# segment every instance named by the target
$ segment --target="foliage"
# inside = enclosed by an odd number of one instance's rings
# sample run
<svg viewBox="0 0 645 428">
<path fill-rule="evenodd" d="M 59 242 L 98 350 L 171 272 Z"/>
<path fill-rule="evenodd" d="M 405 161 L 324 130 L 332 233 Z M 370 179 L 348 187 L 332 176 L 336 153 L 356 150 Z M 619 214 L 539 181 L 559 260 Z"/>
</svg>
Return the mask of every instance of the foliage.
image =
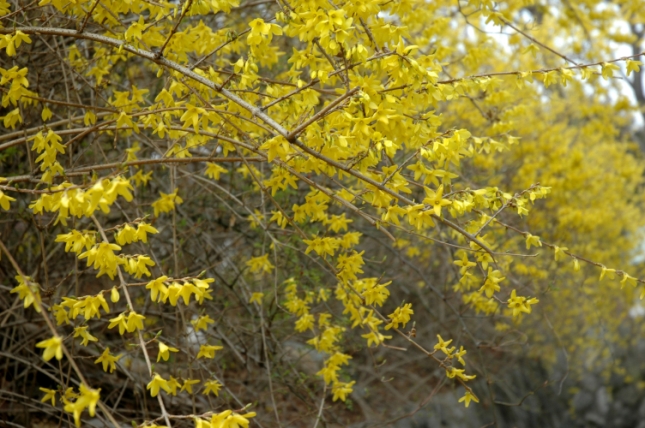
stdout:
<svg viewBox="0 0 645 428">
<path fill-rule="evenodd" d="M 290 426 L 385 421 L 406 416 L 388 402 L 393 396 L 424 405 L 439 389 L 457 389 L 462 404 L 502 405 L 494 387 L 516 355 L 538 358 L 554 371 L 564 357 L 565 375 L 549 377 L 545 385 L 592 370 L 631 376 L 610 351 L 631 346 L 642 330 L 628 312 L 645 293 L 640 266 L 629 263 L 641 239 L 643 166 L 631 122 L 638 111 L 643 8 L 634 0 L 608 6 L 601 2 L 480 1 L 356 0 L 331 1 L 145 0 L 47 0 L 0 2 L 1 89 L 4 132 L 0 137 L 1 265 L 5 289 L 16 295 L 14 303 L 4 297 L 2 327 L 15 329 L 2 337 L 7 365 L 36 367 L 33 388 L 19 395 L 20 376 L 7 376 L 9 396 L 41 400 L 44 416 L 78 426 L 95 417 L 109 425 L 132 421 L 135 426 L 245 427 L 252 423 Z M 634 103 L 625 97 L 619 74 L 633 75 Z M 633 49 L 630 56 L 612 58 L 613 47 L 626 42 Z M 630 28 L 633 36 L 621 36 L 615 27 Z M 517 391 L 510 402 L 532 392 Z"/>
</svg>

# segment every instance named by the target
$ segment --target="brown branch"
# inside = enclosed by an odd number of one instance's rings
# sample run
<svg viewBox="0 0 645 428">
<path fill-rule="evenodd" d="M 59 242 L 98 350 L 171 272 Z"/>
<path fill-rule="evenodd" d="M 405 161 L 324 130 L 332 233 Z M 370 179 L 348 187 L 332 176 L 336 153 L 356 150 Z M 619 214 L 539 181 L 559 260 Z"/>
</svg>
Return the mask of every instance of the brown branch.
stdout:
<svg viewBox="0 0 645 428">
<path fill-rule="evenodd" d="M 37 309 L 37 312 L 41 315 L 52 335 L 61 340 L 61 346 L 62 350 L 79 379 L 84 386 L 89 389 L 93 389 L 89 385 L 84 376 L 82 371 L 80 370 L 73 357 L 63 342 L 63 338 L 59 336 L 57 331 L 54 325 L 46 313 L 41 303 L 38 299 L 34 299 L 34 305 Z M 0 239 L 0 249 L 5 253 L 11 264 L 19 275 L 28 283 L 27 277 L 24 273 L 3 242 Z M 102 411 L 115 428 L 119 428 L 120 424 L 116 421 L 103 402 L 99 400 L 97 404 Z"/>
<path fill-rule="evenodd" d="M 176 22 L 170 33 L 165 40 L 163 44 L 159 49 L 156 54 L 156 58 L 162 57 L 165 49 L 172 38 L 175 34 L 179 25 L 182 21 L 186 14 L 192 6 L 193 0 L 186 0 L 183 9 L 179 18 Z"/>
</svg>

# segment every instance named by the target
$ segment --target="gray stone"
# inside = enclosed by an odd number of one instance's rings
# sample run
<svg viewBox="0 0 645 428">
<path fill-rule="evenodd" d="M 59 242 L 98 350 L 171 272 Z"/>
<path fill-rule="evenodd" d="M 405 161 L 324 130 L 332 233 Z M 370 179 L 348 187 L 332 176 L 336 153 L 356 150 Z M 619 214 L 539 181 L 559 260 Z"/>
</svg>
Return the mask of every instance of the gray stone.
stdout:
<svg viewBox="0 0 645 428">
<path fill-rule="evenodd" d="M 610 397 L 607 392 L 606 388 L 600 388 L 596 393 L 596 411 L 602 415 L 606 415 L 608 413 L 610 404 Z"/>
<path fill-rule="evenodd" d="M 595 412 L 590 412 L 585 415 L 585 420 L 592 423 L 602 427 L 606 427 L 606 422 L 605 418 L 601 415 Z"/>
<path fill-rule="evenodd" d="M 581 411 L 586 409 L 593 404 L 593 396 L 590 392 L 584 391 L 580 391 L 573 397 L 572 404 L 576 411 Z"/>
<path fill-rule="evenodd" d="M 638 409 L 638 414 L 640 418 L 644 418 L 645 420 L 645 400 L 643 400 Z"/>
<path fill-rule="evenodd" d="M 625 404 L 631 407 L 636 406 L 641 395 L 634 385 L 630 385 L 620 389 L 614 393 L 613 401 L 617 403 Z"/>
<path fill-rule="evenodd" d="M 580 383 L 582 387 L 588 391 L 596 391 L 600 386 L 600 384 L 596 376 L 592 375 L 587 375 L 582 379 Z"/>
</svg>

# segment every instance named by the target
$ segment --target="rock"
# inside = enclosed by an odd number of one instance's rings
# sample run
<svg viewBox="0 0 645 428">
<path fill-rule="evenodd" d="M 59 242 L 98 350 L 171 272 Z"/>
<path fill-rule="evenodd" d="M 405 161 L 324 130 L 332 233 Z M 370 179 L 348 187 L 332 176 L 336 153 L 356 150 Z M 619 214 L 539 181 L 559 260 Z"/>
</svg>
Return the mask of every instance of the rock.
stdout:
<svg viewBox="0 0 645 428">
<path fill-rule="evenodd" d="M 588 391 L 596 391 L 600 386 L 599 382 L 596 376 L 592 375 L 587 375 L 581 380 L 580 384 L 582 387 Z"/>
<path fill-rule="evenodd" d="M 602 415 L 606 415 L 608 413 L 610 404 L 610 397 L 607 392 L 606 388 L 600 388 L 596 393 L 596 411 Z"/>
<path fill-rule="evenodd" d="M 640 418 L 645 419 L 645 400 L 643 400 L 638 409 L 638 414 Z"/>
<path fill-rule="evenodd" d="M 593 396 L 590 392 L 584 391 L 579 391 L 574 397 L 572 401 L 573 407 L 579 412 L 584 410 L 591 406 L 593 402 Z"/>
<path fill-rule="evenodd" d="M 605 421 L 606 422 L 604 417 L 599 414 L 595 412 L 590 412 L 592 413 L 587 413 L 585 416 L 585 420 L 594 424 L 601 427 L 605 427 L 606 425 Z"/>
<path fill-rule="evenodd" d="M 325 358 L 325 354 L 319 352 L 309 346 L 293 341 L 288 341 L 284 343 L 283 352 L 281 358 L 289 361 L 296 366 L 297 369 L 309 375 L 313 375 L 319 371 L 323 366 Z"/>
<path fill-rule="evenodd" d="M 638 401 L 641 395 L 637 389 L 634 385 L 629 385 L 620 389 L 613 394 L 613 402 L 621 403 L 630 407 L 634 407 L 638 406 Z M 645 413 L 643 415 L 645 418 Z"/>
</svg>

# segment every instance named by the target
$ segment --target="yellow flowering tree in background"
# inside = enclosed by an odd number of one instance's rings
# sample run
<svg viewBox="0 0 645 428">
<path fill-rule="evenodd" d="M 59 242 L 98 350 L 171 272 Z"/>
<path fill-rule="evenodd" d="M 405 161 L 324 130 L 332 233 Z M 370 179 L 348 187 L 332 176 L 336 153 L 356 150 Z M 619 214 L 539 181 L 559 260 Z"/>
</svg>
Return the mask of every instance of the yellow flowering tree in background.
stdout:
<svg viewBox="0 0 645 428">
<path fill-rule="evenodd" d="M 411 417 L 440 396 L 450 395 L 446 406 L 466 406 L 482 425 L 500 426 L 505 407 L 519 407 L 540 388 L 572 394 L 585 372 L 639 384 L 639 372 L 616 355 L 639 344 L 645 282 L 638 254 L 643 238 L 643 121 L 645 106 L 641 67 L 645 14 L 640 0 L 603 1 L 371 0 L 0 0 L 0 80 L 2 132 L 0 136 L 0 267 L 1 403 L 11 425 L 176 427 L 327 426 L 394 424 Z M 507 387 L 512 370 L 526 375 L 523 384 Z"/>
</svg>

